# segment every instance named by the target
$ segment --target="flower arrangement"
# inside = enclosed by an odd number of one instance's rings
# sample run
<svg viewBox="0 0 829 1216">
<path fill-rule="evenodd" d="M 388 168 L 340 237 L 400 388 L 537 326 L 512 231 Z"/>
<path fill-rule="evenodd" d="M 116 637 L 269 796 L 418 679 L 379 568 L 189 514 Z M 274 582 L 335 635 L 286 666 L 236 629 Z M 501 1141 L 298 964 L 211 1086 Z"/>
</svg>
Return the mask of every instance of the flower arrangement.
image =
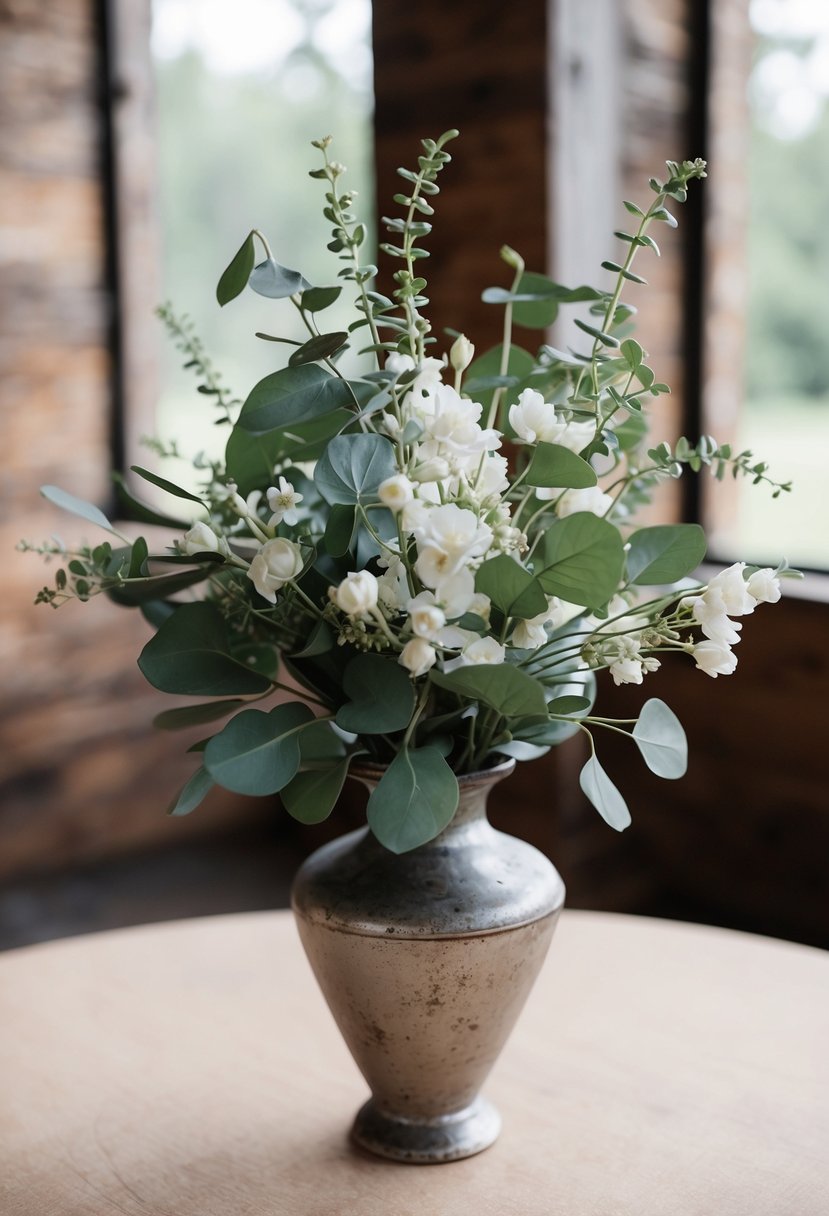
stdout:
<svg viewBox="0 0 829 1216">
<path fill-rule="evenodd" d="M 675 714 L 658 698 L 647 701 L 637 720 L 612 720 L 593 713 L 597 671 L 607 668 L 616 684 L 642 684 L 668 652 L 682 652 L 709 678 L 734 672 L 741 617 L 780 597 L 779 576 L 793 572 L 734 565 L 702 584 L 691 578 L 706 553 L 705 535 L 696 523 L 637 527 L 634 516 L 659 481 L 707 466 L 718 479 L 729 470 L 769 484 L 775 497 L 790 487 L 770 480 L 766 465 L 711 438 L 648 447 L 648 412 L 669 389 L 657 379 L 629 328 L 635 310 L 621 300 L 625 284 L 646 282 L 631 269 L 637 252 L 659 254 L 649 228 L 677 223 L 666 204 L 684 201 L 690 181 L 706 176 L 704 162 L 668 162 L 665 180 L 652 179 L 650 206 L 626 202 L 633 230 L 617 232 L 624 255 L 603 265 L 615 279 L 612 289 L 567 288 L 526 269 L 514 249 L 500 251 L 513 280 L 483 296 L 504 312 L 503 344 L 478 358 L 466 336 L 451 334 L 447 355 L 427 320 L 422 240 L 430 233 L 439 176 L 448 162 L 452 131 L 424 143 L 416 170 L 401 169 L 400 217 L 382 220 L 391 238 L 379 248 L 398 263 L 390 296 L 374 289 L 377 268 L 360 260 L 366 235 L 327 139 L 316 141 L 333 253 L 342 264 L 339 286 L 316 286 L 276 262 L 259 230 L 250 233 L 217 284 L 218 302 L 225 306 L 248 285 L 262 296 L 290 301 L 308 330 L 307 341 L 273 338 L 292 347 L 286 365 L 255 385 L 238 412 L 190 330 L 164 309 L 164 318 L 231 429 L 223 463 L 202 463 L 203 489 L 196 495 L 144 469 L 134 471 L 201 513 L 196 523 L 160 516 L 120 486 L 135 519 L 177 527 L 180 535 L 167 553 L 151 555 L 145 538 L 127 539 L 94 507 L 50 486 L 45 497 L 115 534 L 118 541 L 70 551 L 55 543 L 38 550 L 65 560 L 38 600 L 52 604 L 105 592 L 119 604 L 136 605 L 158 630 L 140 654 L 139 667 L 156 689 L 201 701 L 160 714 L 155 723 L 164 730 L 230 719 L 197 748 L 202 762 L 170 808 L 175 815 L 191 812 L 215 783 L 242 794 L 280 795 L 288 812 L 303 822 L 319 822 L 333 809 L 352 761 L 363 759 L 387 766 L 367 805 L 372 832 L 392 851 L 403 852 L 430 840 L 450 822 L 458 803 L 458 775 L 484 769 L 499 755 L 532 760 L 579 731 L 590 741 L 580 786 L 608 823 L 620 830 L 631 821 L 624 799 L 598 761 L 593 736 L 606 729 L 626 733 L 654 773 L 673 780 L 686 771 L 686 740 Z M 561 351 L 543 342 L 535 354 L 514 342 L 513 329 L 545 330 L 562 305 L 589 305 L 590 322 L 578 318 L 586 349 Z M 347 285 L 356 292 L 355 319 L 346 331 L 324 332 L 319 319 Z M 337 362 L 355 340 L 373 365 L 359 377 L 345 378 Z"/>
</svg>

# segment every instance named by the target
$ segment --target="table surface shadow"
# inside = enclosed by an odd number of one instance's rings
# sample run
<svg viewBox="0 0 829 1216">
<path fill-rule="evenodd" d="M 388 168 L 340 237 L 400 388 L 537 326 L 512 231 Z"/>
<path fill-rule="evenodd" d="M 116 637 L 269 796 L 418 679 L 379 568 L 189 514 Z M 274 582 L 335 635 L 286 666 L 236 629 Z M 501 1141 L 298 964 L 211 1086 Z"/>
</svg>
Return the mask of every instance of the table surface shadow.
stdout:
<svg viewBox="0 0 829 1216">
<path fill-rule="evenodd" d="M 625 916 L 565 911 L 541 978 L 485 1090 L 504 1115 L 504 1132 L 494 1147 L 478 1157 L 443 1167 L 416 1167 L 380 1162 L 351 1148 L 345 1133 L 367 1091 L 315 986 L 288 913 L 243 914 L 129 929 L 11 951 L 0 958 L 0 1214 L 7 1216 L 417 1216 L 827 1216 L 829 1204 L 829 956 L 807 947 L 716 929 Z"/>
</svg>

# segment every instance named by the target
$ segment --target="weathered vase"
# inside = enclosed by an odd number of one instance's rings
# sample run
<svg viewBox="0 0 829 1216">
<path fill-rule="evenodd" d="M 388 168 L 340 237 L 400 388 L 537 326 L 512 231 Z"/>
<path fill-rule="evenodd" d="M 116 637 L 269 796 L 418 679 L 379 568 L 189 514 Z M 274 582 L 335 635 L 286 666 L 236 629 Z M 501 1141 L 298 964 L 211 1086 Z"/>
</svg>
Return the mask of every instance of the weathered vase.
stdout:
<svg viewBox="0 0 829 1216">
<path fill-rule="evenodd" d="M 430 843 L 397 857 L 380 845 L 366 827 L 322 847 L 305 862 L 294 881 L 293 904 L 303 945 L 337 1024 L 373 1094 L 357 1115 L 351 1134 L 357 1143 L 374 1153 L 403 1162 L 436 1163 L 468 1157 L 490 1146 L 500 1131 L 500 1116 L 478 1092 L 510 1033 L 544 960 L 564 898 L 564 884 L 552 864 L 531 845 L 493 829 L 485 815 L 489 790 L 515 768 L 512 760 L 482 773 L 459 777 L 460 805 L 450 825 Z M 372 789 L 382 775 L 382 768 L 363 766 L 352 774 Z"/>
</svg>

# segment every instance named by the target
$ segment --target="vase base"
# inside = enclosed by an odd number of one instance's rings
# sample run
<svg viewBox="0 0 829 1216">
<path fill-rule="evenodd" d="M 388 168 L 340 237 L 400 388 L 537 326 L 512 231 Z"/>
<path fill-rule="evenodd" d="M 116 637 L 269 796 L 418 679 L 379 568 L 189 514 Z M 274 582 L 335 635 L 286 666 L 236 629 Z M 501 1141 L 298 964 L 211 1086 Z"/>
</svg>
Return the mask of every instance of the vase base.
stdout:
<svg viewBox="0 0 829 1216">
<path fill-rule="evenodd" d="M 378 1109 L 373 1100 L 369 1100 L 357 1114 L 351 1134 L 357 1144 L 371 1153 L 391 1160 L 413 1164 L 437 1164 L 463 1159 L 482 1152 L 496 1140 L 501 1130 L 501 1119 L 495 1107 L 485 1099 L 479 1097 L 467 1107 L 447 1115 L 419 1121 L 392 1116 Z"/>
</svg>

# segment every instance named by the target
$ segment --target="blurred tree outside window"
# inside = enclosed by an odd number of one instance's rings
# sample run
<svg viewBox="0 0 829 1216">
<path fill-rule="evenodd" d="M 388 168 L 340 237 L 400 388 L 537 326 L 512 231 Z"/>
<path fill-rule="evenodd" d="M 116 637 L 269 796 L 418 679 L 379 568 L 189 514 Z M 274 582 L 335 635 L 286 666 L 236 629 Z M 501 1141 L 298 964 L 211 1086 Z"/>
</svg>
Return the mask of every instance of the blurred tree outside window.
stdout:
<svg viewBox="0 0 829 1216">
<path fill-rule="evenodd" d="M 307 176 L 321 161 L 310 140 L 334 136 L 333 155 L 348 166 L 348 183 L 357 193 L 356 205 L 374 234 L 373 197 L 371 0 L 153 0 L 151 41 L 158 121 L 157 159 L 163 295 L 176 316 L 186 315 L 227 387 L 242 400 L 259 379 L 285 365 L 287 348 L 255 338 L 256 331 L 285 333 L 293 305 L 247 293 L 221 310 L 214 295 L 218 277 L 252 227 L 264 231 L 279 262 L 301 271 L 313 285 L 335 285 L 340 264 L 326 248 L 330 226 L 322 215 L 324 184 Z M 210 397 L 198 394 L 192 374 L 182 369 L 183 357 L 167 339 L 158 321 L 161 381 L 154 433 L 162 442 L 176 441 L 183 459 L 168 474 L 186 485 L 193 478 L 188 460 L 201 451 L 213 457 L 222 453 L 229 428 L 216 425 L 217 412 Z M 331 329 L 345 328 L 342 318 L 352 319 L 347 299 L 325 313 Z M 144 464 L 140 453 L 129 457 Z M 304 337 L 297 322 L 295 337 Z"/>
<path fill-rule="evenodd" d="M 770 464 L 770 473 L 779 481 L 793 480 L 793 491 L 773 501 L 766 489 L 743 479 L 728 489 L 706 485 L 706 501 L 714 520 L 716 556 L 727 560 L 738 552 L 765 564 L 786 556 L 793 565 L 829 570 L 829 538 L 825 466 L 829 445 L 829 108 L 829 2 L 825 0 L 753 0 L 749 7 L 753 60 L 747 84 L 748 118 L 748 210 L 744 252 L 747 283 L 742 403 L 731 440 L 739 449 L 748 448 Z M 717 435 L 722 413 L 710 403 L 704 428 Z M 718 113 L 711 114 L 715 143 Z M 716 326 L 722 320 L 715 314 L 707 323 Z"/>
</svg>

